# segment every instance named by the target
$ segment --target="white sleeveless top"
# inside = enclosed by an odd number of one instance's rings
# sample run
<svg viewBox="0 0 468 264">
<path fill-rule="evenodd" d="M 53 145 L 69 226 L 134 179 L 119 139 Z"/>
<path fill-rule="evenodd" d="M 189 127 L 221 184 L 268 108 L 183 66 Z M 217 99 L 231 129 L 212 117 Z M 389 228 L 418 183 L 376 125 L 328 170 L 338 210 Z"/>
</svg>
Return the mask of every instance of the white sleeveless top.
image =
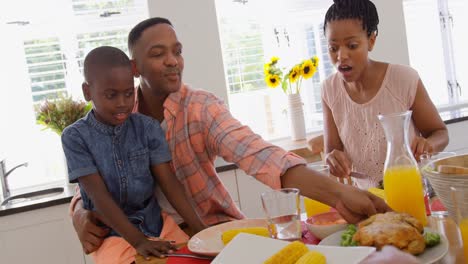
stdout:
<svg viewBox="0 0 468 264">
<path fill-rule="evenodd" d="M 420 78 L 417 72 L 410 67 L 402 65 L 389 64 L 383 82 L 376 95 L 369 101 L 363 104 L 359 104 L 353 101 L 345 89 L 344 82 L 336 73 L 325 80 L 322 86 L 322 98 L 331 110 L 339 135 L 344 147 L 344 151 L 350 158 L 356 171 L 368 174 L 370 179 L 356 179 L 359 188 L 364 189 L 377 186 L 379 181 L 383 179 L 383 169 L 386 156 L 387 145 L 383 129 L 377 117 L 378 114 L 387 114 L 408 111 L 413 104 L 417 89 L 417 85 Z M 410 129 L 410 144 L 412 138 L 419 133 L 411 120 Z"/>
</svg>

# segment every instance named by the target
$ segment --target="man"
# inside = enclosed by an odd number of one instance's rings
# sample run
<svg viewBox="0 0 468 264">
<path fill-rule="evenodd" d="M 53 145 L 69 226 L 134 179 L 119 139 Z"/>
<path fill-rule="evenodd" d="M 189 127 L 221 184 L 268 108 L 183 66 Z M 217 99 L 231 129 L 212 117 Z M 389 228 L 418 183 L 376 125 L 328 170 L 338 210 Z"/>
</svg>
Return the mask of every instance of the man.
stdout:
<svg viewBox="0 0 468 264">
<path fill-rule="evenodd" d="M 248 174 L 273 188 L 288 187 L 300 188 L 301 194 L 328 204 L 337 209 L 347 221 L 354 223 L 373 214 L 390 210 L 383 200 L 367 192 L 345 185 L 340 184 L 306 167 L 303 159 L 265 141 L 233 117 L 220 99 L 205 91 L 192 89 L 182 83 L 182 75 L 184 64 L 182 53 L 182 45 L 178 40 L 174 29 L 169 21 L 163 18 L 150 18 L 136 25 L 129 33 L 128 44 L 136 77 L 140 78 L 136 107 L 136 111 L 152 117 L 160 121 L 165 132 L 172 156 L 172 166 L 177 177 L 184 186 L 198 213 L 206 225 L 214 225 L 227 221 L 244 217 L 231 198 L 216 173 L 214 163 L 215 157 L 220 156 L 229 162 L 233 162 Z M 84 249 L 88 253 L 98 249 L 106 232 L 94 224 L 97 220 L 95 215 L 71 204 L 74 224 Z M 177 214 L 165 200 L 160 206 L 178 221 Z"/>
</svg>

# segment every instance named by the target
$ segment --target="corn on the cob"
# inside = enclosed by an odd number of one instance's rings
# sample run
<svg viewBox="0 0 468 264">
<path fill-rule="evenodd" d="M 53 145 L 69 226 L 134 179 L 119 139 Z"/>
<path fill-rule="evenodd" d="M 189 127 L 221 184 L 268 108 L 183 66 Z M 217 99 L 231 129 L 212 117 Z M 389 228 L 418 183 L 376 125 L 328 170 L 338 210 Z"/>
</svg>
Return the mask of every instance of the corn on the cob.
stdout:
<svg viewBox="0 0 468 264">
<path fill-rule="evenodd" d="M 326 264 L 326 257 L 321 253 L 317 251 L 309 251 L 300 258 L 295 264 Z"/>
<path fill-rule="evenodd" d="M 307 247 L 302 243 L 298 241 L 296 241 L 289 244 L 273 255 L 264 262 L 264 264 L 294 264 L 301 256 L 305 254 L 309 251 Z"/>
<path fill-rule="evenodd" d="M 247 233 L 262 236 L 269 237 L 269 233 L 267 228 L 263 227 L 251 227 L 249 228 L 243 228 L 228 230 L 223 232 L 221 236 L 221 238 L 224 244 L 225 245 L 231 241 L 234 237 L 240 233 Z"/>
</svg>

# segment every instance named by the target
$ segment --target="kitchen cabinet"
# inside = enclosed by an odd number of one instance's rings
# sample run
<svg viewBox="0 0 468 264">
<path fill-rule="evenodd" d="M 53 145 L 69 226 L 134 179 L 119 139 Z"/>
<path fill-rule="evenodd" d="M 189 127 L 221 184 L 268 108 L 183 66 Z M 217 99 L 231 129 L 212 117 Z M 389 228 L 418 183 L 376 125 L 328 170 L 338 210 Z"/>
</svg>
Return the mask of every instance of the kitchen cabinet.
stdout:
<svg viewBox="0 0 468 264">
<path fill-rule="evenodd" d="M 68 215 L 68 204 L 65 204 L 0 217 L 0 263 L 22 263 L 47 264 L 51 263 L 72 264 L 76 264 L 85 263 L 84 256 L 81 246 L 72 225 L 70 217 Z"/>
</svg>

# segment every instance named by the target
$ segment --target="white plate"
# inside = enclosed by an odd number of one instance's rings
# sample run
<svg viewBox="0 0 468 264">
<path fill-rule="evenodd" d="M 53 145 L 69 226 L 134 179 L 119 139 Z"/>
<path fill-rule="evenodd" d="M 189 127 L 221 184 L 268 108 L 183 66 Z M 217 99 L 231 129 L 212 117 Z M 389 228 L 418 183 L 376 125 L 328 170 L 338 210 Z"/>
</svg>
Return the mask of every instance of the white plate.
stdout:
<svg viewBox="0 0 468 264">
<path fill-rule="evenodd" d="M 214 264 L 237 264 L 241 263 L 250 264 L 261 264 L 266 260 L 285 246 L 290 242 L 278 240 L 244 233 L 240 233 L 231 241 L 211 263 Z M 372 247 L 345 247 L 327 246 L 307 245 L 309 249 L 318 251 L 325 255 L 327 264 L 340 264 L 344 263 L 351 264 L 359 263 L 376 249 Z"/>
<path fill-rule="evenodd" d="M 416 257 L 420 260 L 422 264 L 428 264 L 433 263 L 439 260 L 445 256 L 448 251 L 448 241 L 444 235 L 440 234 L 441 240 L 439 244 L 435 246 L 430 248 L 426 248 L 424 252 Z M 339 246 L 341 239 L 341 234 L 346 231 L 344 230 L 335 233 L 323 239 L 319 244 L 320 245 L 335 246 Z M 433 233 L 438 233 L 428 228 L 423 229 Z"/>
<path fill-rule="evenodd" d="M 221 239 L 221 236 L 223 232 L 228 230 L 240 228 L 255 227 L 263 227 L 267 228 L 267 223 L 266 219 L 244 219 L 242 220 L 237 220 L 228 222 L 205 229 L 196 234 L 189 240 L 188 245 L 188 249 L 193 252 L 198 254 L 212 256 L 216 256 L 225 247 Z"/>
</svg>

